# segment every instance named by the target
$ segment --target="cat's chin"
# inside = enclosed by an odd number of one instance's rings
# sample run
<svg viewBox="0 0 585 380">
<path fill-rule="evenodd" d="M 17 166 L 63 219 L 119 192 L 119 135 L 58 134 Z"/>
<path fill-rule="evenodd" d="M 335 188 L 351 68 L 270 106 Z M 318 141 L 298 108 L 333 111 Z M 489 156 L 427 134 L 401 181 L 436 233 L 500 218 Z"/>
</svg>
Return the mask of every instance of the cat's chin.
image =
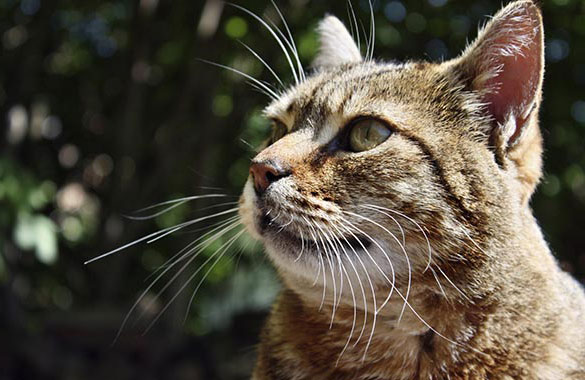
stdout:
<svg viewBox="0 0 585 380">
<path fill-rule="evenodd" d="M 366 250 L 371 246 L 371 242 L 367 239 L 361 236 L 350 236 L 338 237 L 334 240 L 327 241 L 322 239 L 315 241 L 308 236 L 295 233 L 285 226 L 278 225 L 265 215 L 258 218 L 257 225 L 263 240 L 266 245 L 270 247 L 270 250 L 273 255 L 285 256 L 284 258 L 292 259 L 296 262 L 306 263 L 315 260 L 321 260 L 320 256 L 334 255 L 343 253 L 344 255 L 358 254 Z"/>
</svg>

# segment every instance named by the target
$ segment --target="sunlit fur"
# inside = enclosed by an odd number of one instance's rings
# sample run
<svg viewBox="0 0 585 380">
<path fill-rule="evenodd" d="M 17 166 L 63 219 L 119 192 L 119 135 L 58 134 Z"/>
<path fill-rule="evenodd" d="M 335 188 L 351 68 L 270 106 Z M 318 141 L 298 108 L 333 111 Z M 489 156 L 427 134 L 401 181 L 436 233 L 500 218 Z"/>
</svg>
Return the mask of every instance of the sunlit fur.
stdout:
<svg viewBox="0 0 585 380">
<path fill-rule="evenodd" d="M 518 1 L 501 10 L 460 58 L 442 63 L 411 62 L 403 64 L 356 60 L 353 52 L 338 54 L 325 42 L 327 57 L 317 57 L 318 70 L 267 106 L 266 116 L 286 124 L 290 133 L 261 151 L 253 162 L 275 162 L 290 169 L 290 175 L 273 182 L 262 196 L 256 194 L 250 177 L 240 200 L 240 215 L 249 232 L 263 243 L 285 284 L 262 333 L 254 379 L 585 379 L 585 298 L 579 285 L 559 269 L 531 212 L 528 201 L 541 176 L 541 139 L 537 120 L 542 80 L 542 24 L 539 10 L 529 1 Z M 530 54 L 535 72 L 524 94 L 502 123 L 495 122 L 485 98 L 493 89 L 481 85 L 504 70 L 491 55 Z M 394 132 L 385 142 L 369 151 L 354 153 L 334 144 L 356 117 L 373 117 L 385 122 Z M 329 19 L 320 27 L 322 39 L 328 23 L 340 26 Z M 486 51 L 491 39 L 503 46 Z"/>
</svg>

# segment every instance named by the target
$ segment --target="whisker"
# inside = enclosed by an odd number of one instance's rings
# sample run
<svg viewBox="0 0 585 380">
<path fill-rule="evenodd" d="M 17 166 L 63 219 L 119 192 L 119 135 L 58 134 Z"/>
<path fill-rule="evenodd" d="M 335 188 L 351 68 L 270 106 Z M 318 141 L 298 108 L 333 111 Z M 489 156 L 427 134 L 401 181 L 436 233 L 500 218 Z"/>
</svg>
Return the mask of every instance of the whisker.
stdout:
<svg viewBox="0 0 585 380">
<path fill-rule="evenodd" d="M 390 218 L 396 225 L 400 231 L 402 239 L 402 244 L 405 248 L 406 244 L 406 237 L 405 232 L 402 226 L 398 221 L 396 218 L 391 215 L 372 207 L 367 205 L 362 206 L 368 208 L 381 213 Z"/>
<path fill-rule="evenodd" d="M 408 280 L 407 291 L 405 297 L 407 300 L 410 293 L 412 278 L 412 268 L 409 257 L 406 251 L 404 244 L 401 244 L 394 234 L 387 229 L 387 228 L 380 224 L 368 218 L 364 217 L 366 220 L 382 229 L 387 233 L 397 242 L 401 249 L 404 254 L 408 268 Z M 395 219 L 384 211 L 377 210 L 373 210 L 393 219 L 397 223 Z M 404 304 L 400 313 L 398 320 L 400 322 L 406 307 L 406 305 Z M 404 240 L 404 233 L 403 235 L 403 242 Z M 363 207 L 370 209 L 366 206 Z M 359 214 L 354 214 L 357 216 Z"/>
<path fill-rule="evenodd" d="M 200 271 L 203 268 L 221 251 L 220 258 L 225 251 L 226 250 L 222 250 L 227 244 L 228 248 L 237 238 L 243 234 L 244 230 L 241 230 L 221 246 L 208 258 L 201 265 L 188 279 L 179 289 L 176 293 L 166 304 L 161 310 L 158 314 L 146 328 L 143 334 L 146 334 L 151 329 L 170 306 L 195 277 Z M 167 284 L 164 289 L 165 289 L 185 270 L 188 265 L 192 260 L 190 259 L 173 277 Z"/>
<path fill-rule="evenodd" d="M 458 288 L 438 265 L 436 265 L 437 270 L 443 275 L 450 285 L 454 287 L 457 292 L 462 295 L 465 299 L 471 303 L 473 303 L 473 299 L 472 301 L 462 290 Z"/>
<path fill-rule="evenodd" d="M 285 41 L 290 41 L 288 44 L 291 49 L 296 60 L 299 75 L 302 82 L 306 79 L 304 71 L 302 65 L 300 61 L 298 52 L 295 41 L 293 37 L 287 22 L 285 18 L 277 5 L 274 0 L 271 0 L 272 5 L 276 10 L 283 24 L 288 35 L 288 39 L 285 38 Z"/>
<path fill-rule="evenodd" d="M 241 138 L 240 137 L 240 142 L 241 142 L 253 152 L 257 152 L 257 148 L 255 147 L 247 141 L 245 139 Z"/>
<path fill-rule="evenodd" d="M 323 264 L 322 262 L 322 258 L 320 258 L 320 260 L 318 262 L 318 270 L 312 284 L 312 288 L 313 287 L 317 284 L 321 270 Z M 323 265 L 323 269 L 324 271 L 324 267 Z"/>
<path fill-rule="evenodd" d="M 133 241 L 115 249 L 107 252 L 84 262 L 84 265 L 86 265 L 102 259 L 109 256 L 135 245 L 152 238 L 152 237 L 157 236 L 166 232 L 180 227 L 189 225 L 189 222 L 184 222 L 174 226 L 168 227 L 137 239 Z"/>
<path fill-rule="evenodd" d="M 198 58 L 196 59 L 200 61 L 235 73 L 240 75 L 249 80 L 256 86 L 260 87 L 260 88 L 268 93 L 269 97 L 276 101 L 279 97 L 279 95 L 264 83 L 257 79 L 235 68 L 217 63 L 203 59 Z"/>
<path fill-rule="evenodd" d="M 288 51 L 281 40 L 275 32 L 270 26 L 269 24 L 264 21 L 261 17 L 257 15 L 253 12 L 243 7 L 233 3 L 228 2 L 227 4 L 232 6 L 246 13 L 254 18 L 264 26 L 273 37 L 281 48 L 287 60 L 293 75 L 296 84 L 299 84 L 299 79 L 295 69 Z"/>
<path fill-rule="evenodd" d="M 118 339 L 133 312 L 142 300 L 164 275 L 180 262 L 180 260 L 175 260 L 164 269 L 151 283 L 141 294 L 127 313 L 115 337 L 114 342 Z M 201 252 L 219 238 L 232 229 L 236 227 L 240 222 L 233 222 L 233 223 L 218 233 L 199 244 L 195 247 L 190 249 L 181 257 L 186 257 L 194 252 L 196 252 L 188 261 L 187 265 L 195 259 L 198 255 Z M 161 294 L 178 275 L 177 273 L 166 286 L 158 293 Z M 149 309 L 154 301 L 153 299 L 144 310 Z M 143 312 L 138 318 L 138 320 L 142 318 Z"/>
<path fill-rule="evenodd" d="M 446 341 L 450 343 L 458 346 L 467 348 L 479 354 L 484 355 L 484 353 L 467 344 L 460 343 L 448 338 L 442 334 L 434 328 L 423 318 L 420 315 L 414 308 L 405 298 L 398 288 L 395 288 L 393 283 L 391 288 L 395 289 L 396 293 L 402 299 L 409 309 L 418 319 L 426 327 L 435 334 Z M 362 234 L 363 234 L 375 244 L 384 254 L 388 259 L 388 256 L 380 245 L 372 238 L 368 235 L 363 233 L 360 229 L 354 226 L 349 221 L 345 221 L 349 224 L 355 229 Z M 367 249 L 365 251 L 373 262 L 376 267 L 380 270 L 383 277 L 388 281 L 390 280 L 388 278 L 370 255 Z M 365 360 L 365 355 L 373 334 L 373 328 L 372 333 L 364 354 L 362 361 Z M 377 310 L 375 314 L 377 314 Z M 380 310 L 381 308 L 377 309 Z"/>
<path fill-rule="evenodd" d="M 360 24 L 362 32 L 362 33 L 364 36 L 364 41 L 366 45 L 366 53 L 364 57 L 364 61 L 367 61 L 367 59 L 370 49 L 370 43 L 368 39 L 368 35 L 365 28 L 363 21 L 360 18 Z"/>
<path fill-rule="evenodd" d="M 370 235 L 365 235 L 361 230 L 357 228 L 350 222 L 346 219 L 343 218 L 341 219 L 352 228 L 348 230 L 353 237 L 360 245 L 364 251 L 377 268 L 382 274 L 385 278 L 385 279 L 389 281 L 383 270 L 379 267 L 377 263 L 371 255 L 369 251 L 363 244 L 359 238 L 353 233 L 351 229 L 353 229 L 371 239 Z M 374 307 L 372 327 L 368 341 L 364 350 L 364 353 L 362 357 L 362 362 L 365 361 L 366 354 L 371 342 L 375 330 L 377 318 L 380 308 L 377 307 L 376 295 L 371 281 L 370 280 L 370 284 L 373 296 Z M 364 270 L 367 274 L 366 268 L 363 262 L 359 257 L 359 255 L 356 256 L 361 263 L 364 268 Z M 394 289 L 394 284 L 392 281 L 391 286 L 391 293 Z M 356 342 L 354 346 L 358 343 Z M 369 274 L 368 277 L 369 280 Z"/>
<path fill-rule="evenodd" d="M 356 299 L 351 280 L 344 265 L 340 262 L 340 263 L 348 281 L 353 302 L 353 318 L 351 330 L 347 340 L 340 354 L 339 355 L 335 366 L 337 367 L 343 355 L 350 343 L 352 337 L 355 330 L 357 314 Z"/>
<path fill-rule="evenodd" d="M 182 260 L 187 256 L 182 254 L 189 250 L 194 246 L 201 241 L 210 237 L 213 233 L 222 228 L 238 220 L 240 215 L 236 215 L 234 216 L 218 222 L 209 227 L 203 227 L 206 228 L 213 228 L 195 240 L 191 242 L 170 258 L 168 259 L 166 263 L 162 265 L 155 269 L 153 273 L 144 280 L 147 281 L 163 269 L 169 266 L 173 262 Z"/>
<path fill-rule="evenodd" d="M 350 34 L 352 38 L 352 40 L 356 41 L 356 39 L 353 21 L 352 22 L 350 10 L 349 6 L 350 0 L 346 0 L 346 13 L 347 19 L 349 23 L 350 30 Z M 359 52 L 359 47 L 358 50 Z"/>
<path fill-rule="evenodd" d="M 331 259 L 330 251 L 326 246 L 323 240 L 323 236 L 327 239 L 318 223 L 313 224 L 321 231 L 318 235 L 319 240 L 320 240 L 323 247 L 323 252 L 326 256 L 327 261 L 329 265 L 331 276 L 333 287 L 333 299 L 332 316 L 330 326 L 331 329 L 336 308 L 335 301 L 337 297 L 337 288 L 335 278 L 334 271 Z"/>
<path fill-rule="evenodd" d="M 396 289 L 395 284 L 395 272 L 393 264 L 389 256 L 376 240 L 374 239 L 368 234 L 358 228 L 354 226 L 352 227 L 365 236 L 373 242 L 380 250 L 386 258 L 390 266 L 392 274 L 392 278 L 391 285 L 392 287 L 388 295 L 385 300 L 379 308 L 379 310 L 383 309 L 383 308 L 389 301 L 391 297 L 393 290 Z M 368 218 L 352 212 L 344 211 L 344 213 L 354 216 L 358 217 L 371 223 L 376 224 L 380 227 L 379 223 L 377 223 Z M 386 230 L 389 233 L 393 236 L 400 245 L 400 243 L 398 240 L 393 234 Z M 379 267 L 377 268 L 383 272 Z"/>
<path fill-rule="evenodd" d="M 349 285 L 353 303 L 353 314 L 352 327 L 350 333 L 346 342 L 336 362 L 336 366 L 338 365 L 340 360 L 350 343 L 354 333 L 356 324 L 357 314 L 357 309 L 355 293 L 351 279 L 341 259 L 342 258 L 338 258 L 341 268 L 345 274 Z M 361 280 L 354 266 L 345 249 L 344 250 L 342 244 L 339 240 L 338 235 L 343 237 L 343 236 L 336 227 L 334 223 L 331 223 L 332 227 L 338 231 L 337 235 L 336 233 L 332 230 L 332 235 L 338 246 L 341 250 L 354 270 L 364 298 L 364 308 L 365 312 L 364 317 L 364 326 L 362 329 L 362 332 L 365 327 L 365 323 L 367 320 L 367 303 Z M 353 249 L 354 248 L 350 246 Z"/>
<path fill-rule="evenodd" d="M 382 209 L 387 211 L 392 212 L 408 220 L 416 226 L 421 232 L 425 238 L 428 246 L 429 254 L 429 260 L 426 267 L 423 272 L 423 273 L 427 271 L 431 266 L 432 254 L 432 250 L 430 245 L 430 241 L 423 228 L 415 221 L 411 218 L 397 211 L 389 209 L 384 207 L 372 205 L 367 205 L 365 206 L 371 209 Z M 443 276 L 464 298 L 470 302 L 472 301 L 463 291 L 458 288 L 444 272 L 438 265 L 437 269 Z M 444 295 L 445 293 L 437 279 L 436 274 L 433 269 L 433 274 L 439 285 Z M 467 231 L 462 231 L 465 233 Z"/>
<path fill-rule="evenodd" d="M 360 286 L 363 298 L 364 306 L 364 320 L 360 334 L 356 340 L 355 347 L 363 335 L 366 325 L 368 308 L 367 303 L 367 299 L 363 285 L 361 279 L 357 270 L 355 266 L 345 250 L 344 249 L 344 253 L 348 261 L 352 267 L 358 279 L 358 283 Z M 376 309 L 375 297 L 375 293 L 373 289 L 373 285 L 368 273 L 361 259 L 353 247 L 341 231 L 337 227 L 334 222 L 333 226 L 338 232 L 340 237 L 342 237 L 353 252 L 353 253 L 360 262 L 361 263 L 369 283 L 372 292 L 372 296 L 374 300 L 374 309 Z M 358 242 L 363 246 L 358 238 Z M 346 228 L 344 225 L 340 227 Z"/>
<path fill-rule="evenodd" d="M 339 306 L 341 300 L 343 289 L 343 275 L 341 267 L 341 258 L 338 250 L 335 243 L 335 240 L 332 241 L 331 236 L 324 231 L 323 232 L 328 244 L 332 250 L 331 252 L 336 256 L 332 256 L 332 259 L 337 259 L 338 265 L 339 265 L 340 281 L 338 297 L 334 296 L 333 303 L 333 311 L 331 320 L 330 324 L 330 328 L 332 327 L 334 319 L 335 311 Z M 332 277 L 334 277 L 334 272 L 332 269 Z M 337 308 L 335 305 L 337 301 Z"/>
<path fill-rule="evenodd" d="M 237 41 L 241 44 L 252 54 L 264 65 L 278 82 L 282 87 L 285 87 L 284 83 L 282 82 L 280 78 L 275 72 L 269 64 L 263 59 L 262 59 L 260 55 L 250 47 L 242 41 Z"/>
<path fill-rule="evenodd" d="M 373 59 L 374 50 L 375 44 L 375 22 L 374 11 L 373 7 L 372 0 L 368 0 L 369 5 L 370 9 L 370 37 L 369 41 L 368 48 L 367 60 L 369 61 Z"/>
<path fill-rule="evenodd" d="M 395 289 L 395 275 L 393 266 L 388 256 L 382 248 L 371 236 L 360 229 L 356 227 L 349 221 L 345 220 L 351 227 L 364 236 L 372 241 L 383 253 L 389 261 L 391 267 L 392 275 L 392 281 L 390 281 L 384 272 L 379 266 L 369 252 L 366 247 L 362 245 L 366 253 L 380 272 L 381 272 L 383 277 L 390 283 L 391 287 L 390 291 L 388 296 L 382 305 L 374 310 L 374 317 L 371 332 L 362 357 L 362 362 L 364 362 L 367 354 L 368 349 L 372 341 L 376 325 L 376 320 L 377 316 L 380 311 L 390 299 L 392 294 Z"/>
<path fill-rule="evenodd" d="M 291 217 L 290 221 L 283 225 L 281 227 L 278 231 L 277 233 L 279 233 L 291 224 L 294 220 L 294 216 L 291 215 Z"/>
<path fill-rule="evenodd" d="M 430 269 L 441 292 L 444 298 L 448 301 L 449 301 L 449 299 L 446 294 L 439 280 L 435 271 L 431 265 Z"/>
<path fill-rule="evenodd" d="M 326 287 L 327 283 L 326 279 L 325 266 L 324 261 L 322 255 L 317 254 L 319 255 L 317 255 L 320 261 L 320 267 L 322 267 L 323 283 L 323 291 L 321 303 L 319 307 L 319 311 L 321 310 L 324 304 L 326 292 Z M 305 221 L 309 227 L 310 229 L 311 235 L 315 243 L 318 244 L 318 240 L 317 238 L 315 228 L 314 230 L 313 225 L 305 216 L 301 215 L 301 216 Z M 317 284 L 317 279 L 318 277 L 317 276 L 313 285 Z"/>
<path fill-rule="evenodd" d="M 236 216 L 235 221 L 227 221 L 216 229 L 222 228 L 220 231 L 211 236 L 209 236 L 204 239 L 200 238 L 189 244 L 178 253 L 182 253 L 180 256 L 174 255 L 175 259 L 170 263 L 163 270 L 152 283 L 152 286 L 171 269 L 180 262 L 188 258 L 189 258 L 188 262 L 184 265 L 188 265 L 196 259 L 199 254 L 209 247 L 216 241 L 224 235 L 235 228 L 241 223 Z M 171 279 L 164 288 L 160 290 L 157 297 L 164 292 L 169 285 L 178 275 L 177 273 L 176 276 Z M 152 304 L 151 302 L 145 309 L 149 309 Z"/>
<path fill-rule="evenodd" d="M 448 338 L 444 335 L 439 332 L 434 328 L 420 316 L 409 302 L 406 302 L 407 306 L 416 317 L 431 331 L 435 334 L 449 343 L 456 345 L 460 347 L 464 347 L 482 355 L 486 355 L 483 352 L 473 347 L 468 344 L 464 344 L 460 343 Z M 401 293 L 397 289 L 397 294 L 404 299 Z"/>
<path fill-rule="evenodd" d="M 272 95 L 265 90 L 254 83 L 249 81 L 248 81 L 245 83 L 251 86 L 251 87 L 259 93 L 260 93 L 268 97 L 272 100 L 277 100 Z"/>
<path fill-rule="evenodd" d="M 224 188 L 211 186 L 197 186 L 196 188 L 203 190 L 208 190 L 221 191 L 225 190 Z M 194 173 L 200 176 L 202 175 L 192 169 Z M 238 196 L 231 195 L 227 195 L 227 196 L 238 197 Z"/>
<path fill-rule="evenodd" d="M 84 265 L 87 265 L 124 250 L 130 247 L 145 241 L 147 241 L 147 243 L 151 243 L 188 226 L 209 219 L 219 216 L 224 215 L 228 213 L 237 211 L 237 208 L 233 209 L 185 222 L 169 227 L 163 229 L 147 235 L 137 239 L 131 242 L 93 258 L 84 262 Z"/>
<path fill-rule="evenodd" d="M 161 235 L 154 237 L 147 241 L 147 244 L 150 244 L 167 236 L 181 229 L 183 229 L 187 226 L 191 225 L 207 220 L 228 214 L 233 213 L 238 211 L 238 207 L 234 208 L 223 211 L 210 215 L 194 219 L 185 223 L 185 225 L 175 227 L 174 229 L 167 231 Z"/>
<path fill-rule="evenodd" d="M 400 212 L 388 208 L 375 205 L 365 205 L 370 207 L 384 210 L 393 213 L 406 219 L 416 226 L 425 238 L 427 244 L 428 252 L 428 260 L 426 268 L 423 271 L 423 273 L 427 271 L 431 264 L 432 260 L 432 249 L 429 238 L 424 230 L 420 224 L 413 219 L 406 215 Z"/>
<path fill-rule="evenodd" d="M 460 222 L 456 221 L 455 221 L 459 226 L 464 235 L 467 237 L 480 252 L 487 256 L 491 256 L 471 237 L 465 228 Z"/>
<path fill-rule="evenodd" d="M 361 53 L 361 46 L 360 35 L 357 18 L 354 8 L 352 4 L 351 0 L 347 0 L 351 13 L 353 19 L 354 27 L 352 27 L 352 31 L 355 27 L 355 36 L 357 44 L 358 49 Z M 351 19 L 350 22 L 351 24 Z"/>
<path fill-rule="evenodd" d="M 303 236 L 302 229 L 301 228 L 297 228 L 298 231 L 301 237 L 301 251 L 297 258 L 296 257 L 295 262 L 298 262 L 302 256 L 302 255 L 304 251 L 305 244 Z"/>
<path fill-rule="evenodd" d="M 188 316 L 190 310 L 196 295 L 201 286 L 205 280 L 211 272 L 215 266 L 229 249 L 245 231 L 242 229 L 235 237 L 229 245 L 225 248 L 223 253 L 219 255 L 217 259 L 214 262 L 209 268 L 200 281 L 193 292 L 190 298 L 184 318 L 183 323 L 186 323 Z"/>
<path fill-rule="evenodd" d="M 152 219 L 169 211 L 177 207 L 190 201 L 195 200 L 210 198 L 220 198 L 230 197 L 229 195 L 223 194 L 207 194 L 203 195 L 184 197 L 180 198 L 163 202 L 146 207 L 135 211 L 135 213 L 139 213 L 150 210 L 167 205 L 172 205 L 160 211 L 150 215 L 142 216 L 124 215 L 126 218 L 139 221 L 144 220 Z"/>
</svg>

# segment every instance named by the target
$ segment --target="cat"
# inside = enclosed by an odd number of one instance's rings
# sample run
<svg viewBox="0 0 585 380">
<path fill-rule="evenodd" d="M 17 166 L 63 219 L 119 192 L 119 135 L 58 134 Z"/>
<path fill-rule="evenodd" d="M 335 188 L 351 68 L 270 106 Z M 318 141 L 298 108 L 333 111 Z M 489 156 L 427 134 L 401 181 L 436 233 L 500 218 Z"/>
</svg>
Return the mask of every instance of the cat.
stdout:
<svg viewBox="0 0 585 380">
<path fill-rule="evenodd" d="M 542 142 L 538 122 L 544 67 L 544 42 L 541 10 L 530 0 L 511 2 L 497 13 L 458 58 L 440 63 L 419 62 L 393 63 L 374 61 L 371 47 L 364 58 L 342 21 L 327 15 L 318 26 L 320 49 L 313 63 L 314 72 L 278 96 L 264 111 L 273 124 L 272 138 L 251 162 L 250 174 L 240 199 L 239 214 L 249 233 L 262 242 L 284 285 L 263 330 L 252 379 L 551 379 L 585 379 L 585 295 L 580 285 L 561 270 L 553 257 L 532 214 L 529 201 L 541 177 Z"/>
</svg>

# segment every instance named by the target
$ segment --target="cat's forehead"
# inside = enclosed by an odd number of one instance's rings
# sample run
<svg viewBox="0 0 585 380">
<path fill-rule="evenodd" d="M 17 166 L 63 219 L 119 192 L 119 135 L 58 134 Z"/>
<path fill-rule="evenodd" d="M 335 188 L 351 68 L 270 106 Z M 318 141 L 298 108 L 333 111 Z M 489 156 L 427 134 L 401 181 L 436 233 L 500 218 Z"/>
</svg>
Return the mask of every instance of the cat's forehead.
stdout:
<svg viewBox="0 0 585 380">
<path fill-rule="evenodd" d="M 322 121 L 333 117 L 344 119 L 364 115 L 372 115 L 390 112 L 393 119 L 401 119 L 401 104 L 408 104 L 412 105 L 413 99 L 420 99 L 420 94 L 426 91 L 436 75 L 436 65 L 423 63 L 405 63 L 401 64 L 368 62 L 339 67 L 334 69 L 315 73 L 304 82 L 292 87 L 279 98 L 269 105 L 265 110 L 266 117 L 279 120 L 291 128 L 296 128 L 295 124 L 301 121 L 308 121 L 317 125 Z"/>
</svg>

